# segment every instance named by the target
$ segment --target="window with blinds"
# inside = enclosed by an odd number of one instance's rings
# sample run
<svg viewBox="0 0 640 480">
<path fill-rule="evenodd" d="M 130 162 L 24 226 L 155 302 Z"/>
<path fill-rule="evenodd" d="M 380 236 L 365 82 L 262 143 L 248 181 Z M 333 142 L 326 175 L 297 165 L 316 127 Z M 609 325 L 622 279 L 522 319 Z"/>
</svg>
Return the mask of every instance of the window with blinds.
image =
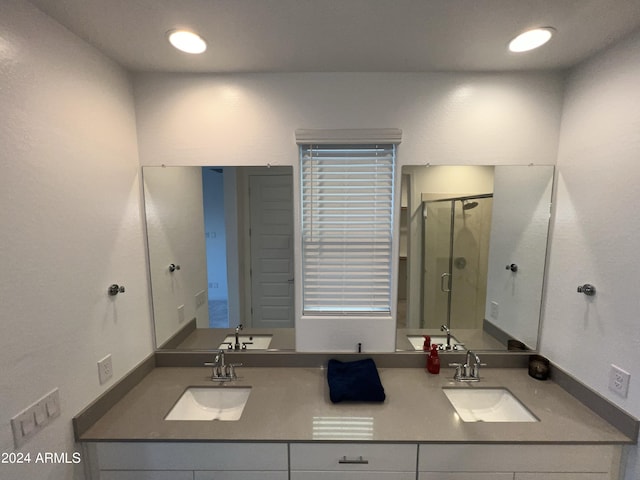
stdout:
<svg viewBox="0 0 640 480">
<path fill-rule="evenodd" d="M 396 146 L 392 144 L 378 145 L 310 145 L 300 145 L 302 214 L 302 266 L 303 314 L 308 315 L 388 315 L 391 310 L 391 280 L 394 172 Z"/>
</svg>

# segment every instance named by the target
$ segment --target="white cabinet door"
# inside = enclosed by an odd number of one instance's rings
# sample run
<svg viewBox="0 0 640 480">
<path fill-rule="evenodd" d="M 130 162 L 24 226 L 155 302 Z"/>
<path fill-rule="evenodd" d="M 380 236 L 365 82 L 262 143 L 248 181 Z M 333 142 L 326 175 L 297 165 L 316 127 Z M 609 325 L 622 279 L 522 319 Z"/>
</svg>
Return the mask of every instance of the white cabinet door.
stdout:
<svg viewBox="0 0 640 480">
<path fill-rule="evenodd" d="M 514 474 L 505 472 L 501 473 L 485 472 L 481 473 L 477 472 L 420 472 L 418 478 L 420 480 L 514 480 Z"/>
<path fill-rule="evenodd" d="M 575 473 L 597 473 L 610 474 L 619 462 L 620 446 L 610 445 L 536 445 L 498 444 L 494 445 L 474 444 L 445 445 L 441 444 L 421 444 L 419 450 L 419 458 L 418 471 L 423 472 L 449 472 L 453 471 L 466 472 L 503 472 L 507 473 L 522 472 L 541 473 L 552 472 Z M 570 477 L 566 480 L 574 480 Z"/>
<path fill-rule="evenodd" d="M 100 471 L 100 480 L 193 480 L 193 472 L 189 471 L 139 471 Z"/>
<path fill-rule="evenodd" d="M 115 442 L 113 443 L 99 443 L 96 447 L 99 469 L 104 470 L 143 470 L 240 471 L 288 471 L 287 444 L 265 443 L 191 443 Z"/>
<path fill-rule="evenodd" d="M 515 473 L 515 480 L 613 480 L 610 474 L 604 473 Z"/>
<path fill-rule="evenodd" d="M 354 472 L 336 471 L 328 472 L 306 471 L 292 471 L 290 480 L 415 480 L 415 472 L 376 472 L 368 471 Z"/>
<path fill-rule="evenodd" d="M 231 472 L 217 471 L 196 471 L 194 473 L 193 480 L 288 480 L 289 476 L 288 471 L 273 472 L 259 471 L 235 471 Z"/>
</svg>

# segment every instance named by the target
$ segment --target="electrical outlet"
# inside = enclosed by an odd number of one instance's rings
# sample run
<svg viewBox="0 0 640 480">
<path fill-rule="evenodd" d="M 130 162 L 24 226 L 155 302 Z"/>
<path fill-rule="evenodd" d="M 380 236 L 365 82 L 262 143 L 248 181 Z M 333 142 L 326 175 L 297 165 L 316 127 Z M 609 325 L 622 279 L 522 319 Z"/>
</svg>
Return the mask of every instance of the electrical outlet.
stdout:
<svg viewBox="0 0 640 480">
<path fill-rule="evenodd" d="M 496 320 L 498 319 L 499 311 L 499 306 L 498 302 L 492 301 L 491 300 L 490 313 L 491 318 L 495 319 Z"/>
<path fill-rule="evenodd" d="M 113 377 L 112 360 L 111 355 L 109 354 L 98 362 L 98 366 L 99 380 L 100 384 L 103 384 Z"/>
<path fill-rule="evenodd" d="M 205 304 L 207 296 L 205 291 L 203 290 L 195 295 L 195 298 L 196 308 L 198 308 Z"/>
<path fill-rule="evenodd" d="M 609 389 L 616 393 L 624 398 L 627 398 L 630 379 L 630 374 L 615 365 L 611 364 L 611 367 L 609 375 Z"/>
</svg>

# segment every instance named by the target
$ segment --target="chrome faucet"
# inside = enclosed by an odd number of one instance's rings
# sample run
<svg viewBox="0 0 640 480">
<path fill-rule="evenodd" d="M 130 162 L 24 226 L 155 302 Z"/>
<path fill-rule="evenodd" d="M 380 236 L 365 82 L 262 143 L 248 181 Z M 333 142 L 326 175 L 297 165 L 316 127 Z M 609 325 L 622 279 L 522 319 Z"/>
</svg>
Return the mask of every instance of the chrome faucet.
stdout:
<svg viewBox="0 0 640 480">
<path fill-rule="evenodd" d="M 242 324 L 238 324 L 238 325 L 235 329 L 235 340 L 234 349 L 236 350 L 240 350 L 241 348 L 241 346 L 239 340 L 239 332 L 243 329 L 243 325 Z"/>
<path fill-rule="evenodd" d="M 440 328 L 441 331 L 446 331 L 446 346 L 443 348 L 446 350 L 451 350 L 451 335 L 449 327 L 446 325 L 442 325 Z"/>
<path fill-rule="evenodd" d="M 235 363 L 225 364 L 225 354 L 224 350 L 214 350 L 215 355 L 214 360 L 215 361 L 206 363 L 203 365 L 212 367 L 211 381 L 230 381 L 238 378 L 236 373 L 235 367 L 243 365 L 240 363 Z"/>
<path fill-rule="evenodd" d="M 456 371 L 453 377 L 455 381 L 463 381 L 467 382 L 474 381 L 479 381 L 480 379 L 479 371 L 481 366 L 486 366 L 486 364 L 481 363 L 479 356 L 475 353 L 469 350 L 466 352 L 466 359 L 464 364 L 454 363 L 448 365 L 452 367 L 456 367 Z M 471 363 L 473 360 L 473 366 Z"/>
</svg>

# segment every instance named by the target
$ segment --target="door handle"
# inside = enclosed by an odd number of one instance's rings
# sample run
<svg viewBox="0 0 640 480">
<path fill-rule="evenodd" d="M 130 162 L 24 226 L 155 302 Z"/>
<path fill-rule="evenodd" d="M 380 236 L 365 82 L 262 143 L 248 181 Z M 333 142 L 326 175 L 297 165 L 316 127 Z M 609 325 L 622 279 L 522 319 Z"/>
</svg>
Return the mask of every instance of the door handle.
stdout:
<svg viewBox="0 0 640 480">
<path fill-rule="evenodd" d="M 451 274 L 449 273 L 443 273 L 441 276 L 441 291 L 447 293 L 451 291 L 450 288 L 450 280 Z M 447 287 L 446 289 L 444 286 L 444 280 L 448 278 Z"/>
</svg>

